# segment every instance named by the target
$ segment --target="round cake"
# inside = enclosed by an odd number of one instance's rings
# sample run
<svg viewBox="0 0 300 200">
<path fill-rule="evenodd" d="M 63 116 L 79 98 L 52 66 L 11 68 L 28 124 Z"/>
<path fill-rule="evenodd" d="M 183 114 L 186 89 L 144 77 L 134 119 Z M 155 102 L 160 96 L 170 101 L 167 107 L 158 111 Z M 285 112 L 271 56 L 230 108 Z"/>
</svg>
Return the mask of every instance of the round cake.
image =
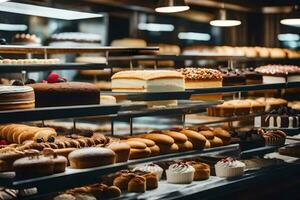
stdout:
<svg viewBox="0 0 300 200">
<path fill-rule="evenodd" d="M 0 86 L 0 110 L 8 110 L 21 109 L 25 109 L 34 108 L 35 102 L 35 97 L 34 93 L 33 88 L 32 88 L 28 86 Z"/>
<path fill-rule="evenodd" d="M 35 97 L 36 107 L 45 107 L 66 106 L 78 105 L 99 104 L 100 102 L 100 92 L 95 85 L 89 83 L 77 82 L 61 82 L 59 83 L 42 83 L 28 84 L 34 89 Z"/>
</svg>

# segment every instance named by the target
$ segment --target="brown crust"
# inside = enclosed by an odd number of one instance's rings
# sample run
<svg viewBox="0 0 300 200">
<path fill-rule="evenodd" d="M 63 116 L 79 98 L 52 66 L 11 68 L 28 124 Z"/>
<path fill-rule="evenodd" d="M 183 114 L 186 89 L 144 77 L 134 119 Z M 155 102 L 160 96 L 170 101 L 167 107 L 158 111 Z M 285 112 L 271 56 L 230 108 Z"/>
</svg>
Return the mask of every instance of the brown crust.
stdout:
<svg viewBox="0 0 300 200">
<path fill-rule="evenodd" d="M 160 144 L 171 145 L 175 142 L 173 138 L 167 135 L 162 134 L 158 133 L 148 133 L 150 134 L 146 134 L 145 133 L 144 138 L 152 140 L 157 144 L 159 143 Z"/>
<path fill-rule="evenodd" d="M 206 81 L 222 81 L 222 74 L 220 71 L 212 69 L 204 68 L 182 68 L 178 70 L 176 70 L 183 74 L 186 80 L 193 81 L 197 81 L 201 80 Z"/>
<path fill-rule="evenodd" d="M 163 131 L 162 133 L 169 136 L 173 138 L 176 143 L 184 143 L 188 140 L 187 136 L 179 132 L 173 131 Z"/>
</svg>

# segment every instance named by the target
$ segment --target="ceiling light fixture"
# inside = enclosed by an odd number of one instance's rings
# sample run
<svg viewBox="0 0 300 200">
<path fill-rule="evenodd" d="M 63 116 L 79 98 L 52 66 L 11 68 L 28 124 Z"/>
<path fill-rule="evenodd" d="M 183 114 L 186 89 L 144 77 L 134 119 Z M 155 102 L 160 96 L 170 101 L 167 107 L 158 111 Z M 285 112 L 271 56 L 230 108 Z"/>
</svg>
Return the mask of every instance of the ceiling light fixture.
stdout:
<svg viewBox="0 0 300 200">
<path fill-rule="evenodd" d="M 300 11 L 299 6 L 295 5 L 293 10 L 290 14 L 289 17 L 281 20 L 280 23 L 284 25 L 295 26 L 300 26 Z"/>
<path fill-rule="evenodd" d="M 279 41 L 296 41 L 300 40 L 300 35 L 298 34 L 288 33 L 284 33 L 286 34 L 278 34 L 277 38 L 278 38 Z"/>
<path fill-rule="evenodd" d="M 210 34 L 206 33 L 202 33 L 190 32 L 181 32 L 178 34 L 178 38 L 182 40 L 190 40 L 205 41 L 209 41 L 211 38 Z"/>
<path fill-rule="evenodd" d="M 185 2 L 185 0 L 159 0 L 159 2 L 157 8 L 155 10 L 156 12 L 163 13 L 173 13 L 186 11 L 190 9 L 190 8 Z"/>
<path fill-rule="evenodd" d="M 103 15 L 101 14 L 96 14 L 83 12 L 73 11 L 62 9 L 53 8 L 41 6 L 12 2 L 3 2 L 0 7 L 0 11 L 13 13 L 29 15 L 43 17 L 59 19 L 68 20 L 75 20 L 92 18 L 103 17 Z"/>
<path fill-rule="evenodd" d="M 8 24 L 0 23 L 0 30 L 5 31 L 26 31 L 28 28 L 28 26 L 24 24 Z"/>
<path fill-rule="evenodd" d="M 138 29 L 141 30 L 149 31 L 154 32 L 170 32 L 174 31 L 175 28 L 174 25 L 170 24 L 166 24 L 152 23 L 141 23 L 139 24 L 138 25 Z"/>
<path fill-rule="evenodd" d="M 241 24 L 241 21 L 232 19 L 228 19 L 227 15 L 227 11 L 225 10 L 225 6 L 226 5 L 222 4 L 222 7 L 219 12 L 219 16 L 218 19 L 210 21 L 210 25 L 220 27 L 228 27 L 237 26 Z"/>
</svg>

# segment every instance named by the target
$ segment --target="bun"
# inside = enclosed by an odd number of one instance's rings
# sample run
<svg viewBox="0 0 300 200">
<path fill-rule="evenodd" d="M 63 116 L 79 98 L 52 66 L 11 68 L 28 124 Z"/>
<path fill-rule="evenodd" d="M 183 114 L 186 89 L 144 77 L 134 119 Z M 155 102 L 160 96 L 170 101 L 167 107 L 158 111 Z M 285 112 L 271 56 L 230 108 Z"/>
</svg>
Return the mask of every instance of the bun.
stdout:
<svg viewBox="0 0 300 200">
<path fill-rule="evenodd" d="M 115 159 L 116 155 L 115 154 L 111 149 L 98 147 L 88 147 L 90 148 L 85 148 L 76 150 L 70 153 L 68 157 L 70 162 L 70 166 L 73 168 L 77 169 L 81 169 L 94 167 L 112 164 L 115 163 Z"/>
<path fill-rule="evenodd" d="M 223 140 L 224 143 L 229 143 L 231 138 L 231 136 L 229 132 L 221 128 L 214 128 L 213 132 L 215 136 L 216 136 Z"/>
<path fill-rule="evenodd" d="M 188 130 L 185 129 L 180 132 L 184 134 L 188 137 L 188 140 L 193 144 L 193 148 L 196 149 L 203 149 L 205 147 L 206 139 L 204 136 L 199 133 L 195 131 L 189 130 Z"/>
<path fill-rule="evenodd" d="M 131 148 L 138 149 L 145 149 L 147 146 L 145 143 L 137 141 L 130 140 L 126 140 L 123 142 L 126 142 Z"/>
<path fill-rule="evenodd" d="M 146 144 L 147 147 L 151 147 L 155 145 L 155 142 L 152 140 L 147 139 L 143 138 L 130 138 L 126 140 L 132 141 L 136 141 L 141 142 L 145 144 Z"/>
<path fill-rule="evenodd" d="M 213 140 L 209 140 L 210 144 L 212 148 L 215 147 L 223 146 L 223 142 L 220 138 L 215 136 Z"/>
<path fill-rule="evenodd" d="M 171 146 L 162 144 L 158 144 L 158 145 L 160 149 L 160 153 L 163 154 L 175 153 L 178 152 L 179 148 L 177 144 L 173 143 Z"/>
<path fill-rule="evenodd" d="M 176 143 L 184 143 L 188 140 L 187 136 L 179 132 L 173 131 L 163 131 L 162 133 L 169 136 L 173 138 Z"/>
<path fill-rule="evenodd" d="M 210 166 L 204 163 L 193 161 L 189 161 L 185 163 L 187 163 L 187 164 L 192 166 L 195 170 L 194 177 L 194 181 L 206 180 L 207 179 L 210 177 Z"/>
<path fill-rule="evenodd" d="M 113 142 L 111 143 L 106 147 L 114 151 L 116 155 L 116 163 L 124 162 L 128 161 L 130 152 L 130 145 L 124 142 Z"/>
<path fill-rule="evenodd" d="M 122 174 L 114 179 L 113 184 L 113 185 L 117 187 L 121 190 L 123 191 L 127 191 L 128 189 L 128 184 L 130 180 L 134 177 L 135 177 L 135 175 L 131 173 L 122 173 Z"/>
<path fill-rule="evenodd" d="M 213 132 L 209 130 L 205 130 L 207 131 L 199 131 L 199 133 L 203 135 L 207 140 L 212 140 L 214 137 L 215 136 Z"/>
<path fill-rule="evenodd" d="M 129 159 L 136 159 L 148 157 L 151 155 L 151 151 L 149 147 L 144 148 L 146 149 L 137 149 L 131 148 L 130 150 L 130 154 Z"/>
<path fill-rule="evenodd" d="M 211 144 L 209 140 L 206 140 L 205 147 L 203 148 L 207 149 L 211 147 Z"/>
<path fill-rule="evenodd" d="M 77 149 L 75 148 L 64 148 L 60 149 L 54 149 L 54 153 L 55 153 L 60 156 L 64 156 L 64 157 L 68 158 L 68 155 L 73 151 Z"/>
<path fill-rule="evenodd" d="M 151 156 L 156 156 L 160 155 L 160 149 L 158 145 L 155 145 L 148 148 L 151 150 Z"/>
<path fill-rule="evenodd" d="M 160 143 L 161 144 L 170 146 L 171 145 L 174 143 L 174 139 L 171 137 L 170 136 L 158 133 L 148 133 L 150 134 L 146 134 L 145 133 L 144 138 L 152 140 L 156 143 Z"/>
<path fill-rule="evenodd" d="M 180 152 L 193 150 L 193 144 L 189 141 L 184 142 L 186 143 L 175 143 L 178 145 L 179 149 Z"/>
</svg>

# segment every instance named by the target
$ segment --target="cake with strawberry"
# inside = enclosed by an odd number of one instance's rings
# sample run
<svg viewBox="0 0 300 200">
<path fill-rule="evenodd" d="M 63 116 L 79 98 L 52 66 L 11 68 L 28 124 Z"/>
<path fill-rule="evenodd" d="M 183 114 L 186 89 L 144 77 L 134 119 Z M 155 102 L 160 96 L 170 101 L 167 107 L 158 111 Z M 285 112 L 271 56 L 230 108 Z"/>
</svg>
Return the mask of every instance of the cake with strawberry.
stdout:
<svg viewBox="0 0 300 200">
<path fill-rule="evenodd" d="M 35 97 L 35 101 L 36 107 L 45 107 L 66 106 L 80 105 L 99 104 L 100 102 L 100 91 L 94 84 L 81 82 L 69 82 L 64 78 L 60 77 L 58 74 L 51 72 L 46 80 L 44 80 L 40 83 L 35 83 L 31 84 L 27 84 L 34 89 Z"/>
</svg>

